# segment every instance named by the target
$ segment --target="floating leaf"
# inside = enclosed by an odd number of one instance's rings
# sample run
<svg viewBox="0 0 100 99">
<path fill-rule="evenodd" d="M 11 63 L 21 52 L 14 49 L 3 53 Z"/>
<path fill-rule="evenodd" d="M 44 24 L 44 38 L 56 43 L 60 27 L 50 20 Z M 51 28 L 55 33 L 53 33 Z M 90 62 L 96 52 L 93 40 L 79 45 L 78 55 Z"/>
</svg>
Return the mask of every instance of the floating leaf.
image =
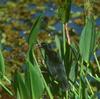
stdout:
<svg viewBox="0 0 100 99">
<path fill-rule="evenodd" d="M 87 18 L 87 22 L 82 32 L 80 39 L 79 47 L 80 49 L 80 53 L 84 61 L 88 62 L 90 58 L 91 54 L 92 54 L 94 49 L 95 43 L 96 34 L 94 21 L 93 16 L 88 16 Z"/>
</svg>

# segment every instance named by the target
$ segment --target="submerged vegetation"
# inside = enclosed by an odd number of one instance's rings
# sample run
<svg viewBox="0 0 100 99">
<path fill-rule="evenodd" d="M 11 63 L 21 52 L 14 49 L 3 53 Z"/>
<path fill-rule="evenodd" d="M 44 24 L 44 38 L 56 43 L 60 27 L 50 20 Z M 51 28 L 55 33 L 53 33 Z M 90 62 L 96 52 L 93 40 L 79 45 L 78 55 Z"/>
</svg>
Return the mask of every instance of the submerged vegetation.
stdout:
<svg viewBox="0 0 100 99">
<path fill-rule="evenodd" d="M 27 4 L 23 3 L 26 1 L 23 1 L 15 3 L 10 1 L 10 2 L 6 4 L 7 8 L 4 6 L 0 7 L 1 13 L 0 11 L 0 16 L 3 20 L 0 20 L 0 94 L 1 99 L 60 99 L 100 99 L 100 28 L 99 10 L 94 10 L 98 7 L 99 0 L 58 0 L 52 1 L 44 0 L 44 2 L 36 1 L 34 0 L 34 3 L 27 1 Z M 76 9 L 81 11 L 77 13 Z M 96 3 L 98 6 L 95 7 Z M 5 13 L 7 15 L 4 17 Z"/>
</svg>

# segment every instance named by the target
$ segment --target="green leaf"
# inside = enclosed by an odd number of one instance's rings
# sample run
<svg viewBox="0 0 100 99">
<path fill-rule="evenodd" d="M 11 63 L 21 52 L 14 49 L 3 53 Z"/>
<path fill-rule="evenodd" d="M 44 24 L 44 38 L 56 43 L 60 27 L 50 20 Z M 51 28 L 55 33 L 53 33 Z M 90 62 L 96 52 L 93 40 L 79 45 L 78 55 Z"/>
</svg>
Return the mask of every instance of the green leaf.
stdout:
<svg viewBox="0 0 100 99">
<path fill-rule="evenodd" d="M 69 76 L 70 68 L 71 70 L 72 60 L 72 52 L 71 47 L 67 42 L 66 45 L 66 51 L 64 57 L 64 62 L 66 70 L 67 76 Z"/>
<path fill-rule="evenodd" d="M 15 89 L 16 87 L 16 92 L 20 94 L 17 96 L 21 98 L 19 99 L 28 99 L 29 98 L 28 94 L 28 90 L 27 89 L 24 81 L 21 74 L 17 72 L 15 75 L 14 80 L 15 80 L 14 85 Z"/>
<path fill-rule="evenodd" d="M 87 17 L 87 21 L 86 25 L 85 25 L 81 35 L 79 45 L 80 53 L 84 61 L 88 62 L 91 56 L 92 53 L 93 55 L 94 45 L 95 47 L 95 42 L 96 34 L 94 21 L 93 16 L 89 16 Z"/>
<path fill-rule="evenodd" d="M 80 77 L 79 88 L 79 99 L 87 99 L 85 96 L 86 92 L 85 94 L 86 87 L 85 80 L 83 80 L 83 76 Z"/>
<path fill-rule="evenodd" d="M 34 49 L 30 48 L 27 53 L 27 59 L 29 59 L 32 64 L 34 64 L 33 51 L 33 50 Z"/>
<path fill-rule="evenodd" d="M 28 60 L 26 62 L 27 66 L 27 70 L 25 74 L 25 79 L 26 79 L 25 83 L 26 81 L 26 86 L 27 86 L 30 92 L 30 95 L 31 99 L 40 99 L 41 95 L 42 96 L 44 89 L 44 85 L 42 79 L 42 78 L 38 69 L 37 66 L 33 66 L 31 62 Z"/>
<path fill-rule="evenodd" d="M 2 78 L 5 72 L 5 68 L 4 59 L 0 48 L 0 78 Z"/>
<path fill-rule="evenodd" d="M 80 80 L 81 82 L 81 87 L 82 87 L 81 91 L 82 95 L 81 93 L 82 99 L 88 99 L 88 93 L 87 89 L 88 89 L 86 86 L 85 79 L 82 79 L 82 76 Z"/>
<path fill-rule="evenodd" d="M 36 20 L 29 35 L 28 44 L 29 42 L 29 48 L 31 48 L 36 40 L 37 36 L 39 32 L 42 19 L 43 15 L 40 15 Z"/>
</svg>

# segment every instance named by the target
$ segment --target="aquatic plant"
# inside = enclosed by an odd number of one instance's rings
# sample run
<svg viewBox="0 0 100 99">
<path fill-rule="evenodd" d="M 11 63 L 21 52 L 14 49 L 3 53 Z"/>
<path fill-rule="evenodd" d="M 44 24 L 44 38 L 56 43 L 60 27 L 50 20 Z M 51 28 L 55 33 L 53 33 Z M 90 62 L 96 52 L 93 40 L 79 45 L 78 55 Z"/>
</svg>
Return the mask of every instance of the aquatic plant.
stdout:
<svg viewBox="0 0 100 99">
<path fill-rule="evenodd" d="M 99 92 L 99 88 L 100 79 L 99 75 L 100 71 L 100 66 L 99 59 L 96 54 L 99 44 L 97 41 L 99 34 L 96 30 L 95 27 L 95 23 L 93 14 L 92 10 L 90 6 L 91 6 L 90 0 L 85 0 L 89 2 L 85 2 L 86 6 L 85 11 L 88 12 L 86 17 L 85 18 L 85 24 L 82 31 L 81 35 L 78 40 L 78 41 L 74 42 L 68 29 L 68 23 L 70 15 L 71 3 L 72 5 L 71 0 L 57 0 L 59 1 L 58 6 L 58 12 L 57 12 L 59 19 L 61 22 L 63 29 L 61 33 L 62 34 L 56 34 L 52 36 L 48 31 L 45 31 L 41 32 L 41 28 L 44 16 L 44 14 L 41 14 L 35 21 L 32 28 L 27 41 L 28 45 L 28 49 L 26 55 L 24 63 L 24 68 L 26 68 L 22 71 L 18 69 L 14 72 L 11 82 L 5 75 L 5 70 L 6 64 L 5 66 L 4 58 L 2 54 L 2 50 L 0 48 L 0 86 L 9 94 L 13 96 L 18 99 L 42 99 L 40 98 L 54 99 L 97 99 L 97 95 Z M 8 89 L 3 82 L 4 78 L 11 86 L 13 86 L 14 90 L 13 91 Z M 91 60 L 91 57 L 95 58 L 93 59 L 95 60 Z"/>
</svg>

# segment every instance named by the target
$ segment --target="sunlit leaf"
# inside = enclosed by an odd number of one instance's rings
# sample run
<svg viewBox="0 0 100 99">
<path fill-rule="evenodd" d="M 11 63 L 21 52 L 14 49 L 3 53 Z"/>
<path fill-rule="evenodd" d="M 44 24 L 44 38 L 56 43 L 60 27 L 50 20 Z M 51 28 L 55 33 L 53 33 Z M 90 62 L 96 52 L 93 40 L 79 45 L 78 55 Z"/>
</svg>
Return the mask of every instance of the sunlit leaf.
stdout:
<svg viewBox="0 0 100 99">
<path fill-rule="evenodd" d="M 90 58 L 91 54 L 93 54 L 93 52 L 95 44 L 95 40 L 96 36 L 95 27 L 93 16 L 89 16 L 87 17 L 87 21 L 86 25 L 85 25 L 80 38 L 79 49 L 80 47 L 80 53 L 84 61 L 88 62 Z"/>
<path fill-rule="evenodd" d="M 25 74 L 25 77 L 26 81 L 25 81 L 28 88 L 30 92 L 30 97 L 33 99 L 40 99 L 41 95 L 42 96 L 44 89 L 44 85 L 39 71 L 35 65 L 34 67 L 30 61 L 28 59 L 26 63 L 27 65 L 27 70 Z"/>
</svg>

